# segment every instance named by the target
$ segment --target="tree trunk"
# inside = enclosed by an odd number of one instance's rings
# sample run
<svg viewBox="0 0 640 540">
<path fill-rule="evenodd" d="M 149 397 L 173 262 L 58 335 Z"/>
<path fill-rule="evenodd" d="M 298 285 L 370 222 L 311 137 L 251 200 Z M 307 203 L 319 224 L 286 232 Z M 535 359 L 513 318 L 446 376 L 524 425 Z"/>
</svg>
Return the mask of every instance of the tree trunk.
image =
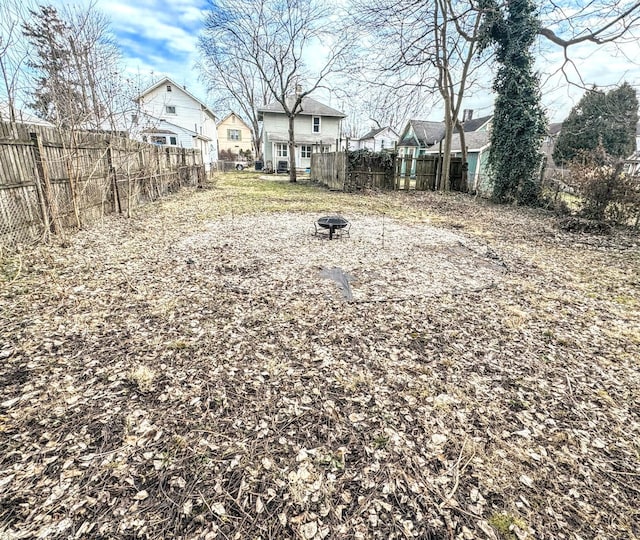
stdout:
<svg viewBox="0 0 640 540">
<path fill-rule="evenodd" d="M 294 124 L 295 116 L 292 112 L 289 116 L 289 121 L 288 134 L 289 140 L 288 144 L 289 158 L 289 181 L 294 183 L 297 181 L 296 172 L 295 148 L 294 133 Z"/>
<path fill-rule="evenodd" d="M 445 131 L 444 146 L 442 158 L 442 175 L 440 185 L 440 191 L 450 191 L 451 189 L 450 171 L 451 155 L 451 151 L 453 131 L 453 127 L 451 119 L 451 108 L 448 96 L 445 100 Z"/>
<path fill-rule="evenodd" d="M 456 118 L 456 122 L 455 126 L 458 130 L 459 135 L 461 152 L 462 162 L 462 172 L 461 185 L 460 187 L 461 191 L 469 191 L 468 180 L 468 156 L 466 144 L 466 139 L 465 135 L 464 128 L 461 122 Z"/>
</svg>

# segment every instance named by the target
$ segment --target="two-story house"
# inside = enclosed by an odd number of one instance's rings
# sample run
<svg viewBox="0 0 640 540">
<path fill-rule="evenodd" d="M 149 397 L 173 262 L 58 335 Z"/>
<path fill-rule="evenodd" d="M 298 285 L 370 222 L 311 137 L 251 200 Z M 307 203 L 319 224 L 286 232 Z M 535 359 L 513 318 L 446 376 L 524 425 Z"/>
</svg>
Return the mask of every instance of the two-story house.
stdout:
<svg viewBox="0 0 640 540">
<path fill-rule="evenodd" d="M 237 159 L 241 151 L 245 154 L 250 151 L 254 156 L 252 129 L 236 114 L 233 111 L 217 124 L 217 131 L 219 154 L 224 153 L 228 154 L 227 159 Z"/>
<path fill-rule="evenodd" d="M 339 143 L 341 130 L 341 121 L 346 115 L 307 96 L 303 98 L 301 111 L 297 113 L 294 119 L 294 132 L 295 158 L 296 168 L 304 169 L 311 167 L 311 153 L 337 151 Z M 275 102 L 258 109 L 259 118 L 263 123 L 263 157 L 267 168 L 277 168 L 279 162 L 289 162 L 288 132 L 289 120 L 280 103 Z M 291 108 L 296 100 L 295 95 L 288 98 Z"/>
<path fill-rule="evenodd" d="M 137 124 L 137 132 L 141 140 L 160 145 L 200 149 L 205 166 L 208 170 L 211 163 L 217 159 L 217 140 L 216 117 L 210 109 L 184 87 L 177 84 L 169 78 L 165 77 L 141 93 L 135 100 L 138 106 L 138 111 L 134 118 L 134 124 Z"/>
</svg>

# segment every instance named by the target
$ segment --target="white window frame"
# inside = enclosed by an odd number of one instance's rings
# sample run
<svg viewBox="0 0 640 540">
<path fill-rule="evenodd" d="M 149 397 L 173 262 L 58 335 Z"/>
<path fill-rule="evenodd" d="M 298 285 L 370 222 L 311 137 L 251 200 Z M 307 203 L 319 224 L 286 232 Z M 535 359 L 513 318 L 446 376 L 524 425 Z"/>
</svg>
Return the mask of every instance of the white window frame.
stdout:
<svg viewBox="0 0 640 540">
<path fill-rule="evenodd" d="M 165 108 L 166 114 L 170 114 L 175 115 L 177 114 L 176 107 L 176 106 L 171 105 L 167 105 Z"/>
<path fill-rule="evenodd" d="M 316 134 L 321 133 L 321 117 L 319 116 L 312 116 L 312 133 Z M 316 128 L 316 118 L 317 120 L 317 131 Z"/>
<path fill-rule="evenodd" d="M 166 87 L 166 91 L 168 92 L 172 92 L 172 87 L 171 85 L 167 85 Z"/>
<path fill-rule="evenodd" d="M 275 143 L 275 153 L 277 158 L 288 158 L 288 144 L 286 143 Z"/>
<path fill-rule="evenodd" d="M 300 154 L 302 159 L 306 159 L 311 158 L 312 150 L 312 146 L 310 145 L 301 145 L 300 150 Z"/>
</svg>

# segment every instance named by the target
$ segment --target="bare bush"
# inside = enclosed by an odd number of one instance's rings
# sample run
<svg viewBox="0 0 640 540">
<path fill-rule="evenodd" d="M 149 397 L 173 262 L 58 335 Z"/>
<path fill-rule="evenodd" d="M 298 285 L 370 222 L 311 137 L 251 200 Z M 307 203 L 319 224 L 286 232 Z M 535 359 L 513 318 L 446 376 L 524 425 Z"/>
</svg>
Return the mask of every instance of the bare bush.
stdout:
<svg viewBox="0 0 640 540">
<path fill-rule="evenodd" d="M 581 198 L 581 215 L 586 218 L 601 221 L 609 221 L 616 224 L 628 225 L 632 223 L 637 226 L 640 215 L 640 179 L 630 175 L 624 171 L 624 161 L 607 154 L 600 144 L 595 150 L 581 153 L 572 163 L 570 169 L 570 184 Z"/>
</svg>

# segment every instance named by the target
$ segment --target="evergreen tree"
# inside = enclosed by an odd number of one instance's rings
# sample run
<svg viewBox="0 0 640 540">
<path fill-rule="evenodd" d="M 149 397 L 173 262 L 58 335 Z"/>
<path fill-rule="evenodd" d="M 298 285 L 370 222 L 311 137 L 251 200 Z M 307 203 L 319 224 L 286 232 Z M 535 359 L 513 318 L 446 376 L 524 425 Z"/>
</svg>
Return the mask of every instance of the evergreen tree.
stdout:
<svg viewBox="0 0 640 540">
<path fill-rule="evenodd" d="M 29 62 L 29 66 L 37 72 L 37 87 L 34 93 L 34 100 L 29 105 L 40 117 L 58 125 L 74 125 L 84 112 L 78 109 L 82 102 L 78 87 L 77 76 L 72 65 L 72 54 L 68 39 L 70 31 L 69 27 L 59 16 L 55 6 L 40 6 L 38 11 L 29 10 L 33 20 L 32 23 L 23 23 L 23 32 L 35 48 L 35 55 Z"/>
<path fill-rule="evenodd" d="M 536 14 L 535 3 L 531 0 L 512 0 L 506 3 L 506 13 L 499 8 L 496 0 L 485 0 L 482 7 L 489 11 L 484 28 L 483 48 L 492 45 L 496 47 L 496 58 L 499 66 L 493 88 L 497 95 L 494 113 L 489 160 L 494 189 L 493 196 L 496 201 L 532 205 L 538 201 L 540 189 L 539 174 L 542 157 L 540 148 L 546 129 L 546 118 L 542 108 L 538 77 L 533 70 L 534 60 L 530 51 L 539 31 L 539 21 Z"/>
<path fill-rule="evenodd" d="M 582 152 L 593 152 L 601 145 L 609 156 L 625 158 L 632 154 L 635 148 L 635 136 L 638 119 L 638 101 L 635 91 L 627 82 L 618 88 L 606 93 L 596 88 L 587 91 L 562 124 L 562 128 L 554 149 L 553 157 L 556 164 L 566 164 Z"/>
<path fill-rule="evenodd" d="M 627 158 L 635 151 L 636 128 L 638 123 L 638 112 L 639 104 L 635 90 L 626 81 L 618 88 L 607 93 L 605 102 L 606 112 L 602 137 L 604 146 L 608 154 L 614 157 Z"/>
</svg>

